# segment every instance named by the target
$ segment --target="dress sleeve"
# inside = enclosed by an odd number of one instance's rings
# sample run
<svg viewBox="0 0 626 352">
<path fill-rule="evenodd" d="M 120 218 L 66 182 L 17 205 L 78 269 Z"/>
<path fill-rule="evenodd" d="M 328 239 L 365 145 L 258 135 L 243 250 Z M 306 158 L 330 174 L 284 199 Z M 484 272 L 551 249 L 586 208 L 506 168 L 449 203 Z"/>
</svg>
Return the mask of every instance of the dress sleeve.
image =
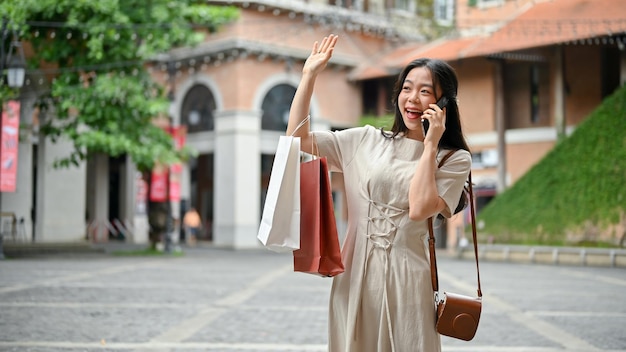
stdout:
<svg viewBox="0 0 626 352">
<path fill-rule="evenodd" d="M 445 202 L 447 206 L 441 213 L 444 217 L 451 218 L 453 210 L 457 208 L 462 191 L 471 169 L 471 154 L 465 150 L 458 150 L 436 171 L 436 181 L 439 195 Z M 443 151 L 443 155 L 450 151 Z"/>
<path fill-rule="evenodd" d="M 337 172 L 343 172 L 344 168 L 347 167 L 354 158 L 359 147 L 362 143 L 367 133 L 371 133 L 370 129 L 375 130 L 373 127 L 367 126 L 363 127 L 358 127 L 337 131 L 312 131 L 319 150 L 319 156 L 326 157 L 330 171 Z"/>
</svg>

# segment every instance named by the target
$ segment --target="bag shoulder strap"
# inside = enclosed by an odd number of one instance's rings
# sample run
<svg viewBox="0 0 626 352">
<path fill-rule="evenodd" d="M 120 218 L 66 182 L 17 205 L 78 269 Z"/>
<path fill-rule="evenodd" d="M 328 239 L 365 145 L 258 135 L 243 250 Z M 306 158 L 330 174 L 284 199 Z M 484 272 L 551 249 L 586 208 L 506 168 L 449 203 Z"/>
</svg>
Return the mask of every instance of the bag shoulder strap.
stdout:
<svg viewBox="0 0 626 352">
<path fill-rule="evenodd" d="M 468 188 L 472 229 L 473 242 L 477 274 L 477 291 L 478 297 L 482 297 L 482 293 L 480 279 L 477 241 L 477 237 L 475 215 L 475 209 L 473 191 L 471 174 L 471 170 L 468 176 Z M 433 216 L 428 219 L 429 240 L 428 238 L 430 256 L 431 272 L 431 278 L 433 291 L 436 292 L 439 290 L 438 279 L 438 275 L 435 250 L 435 241 L 433 223 Z M 438 165 L 439 169 L 457 150 L 452 150 L 445 155 L 439 163 Z"/>
<path fill-rule="evenodd" d="M 445 154 L 439 162 L 438 164 L 438 168 L 441 168 L 445 162 L 446 161 L 458 150 L 456 149 L 454 149 Z"/>
</svg>

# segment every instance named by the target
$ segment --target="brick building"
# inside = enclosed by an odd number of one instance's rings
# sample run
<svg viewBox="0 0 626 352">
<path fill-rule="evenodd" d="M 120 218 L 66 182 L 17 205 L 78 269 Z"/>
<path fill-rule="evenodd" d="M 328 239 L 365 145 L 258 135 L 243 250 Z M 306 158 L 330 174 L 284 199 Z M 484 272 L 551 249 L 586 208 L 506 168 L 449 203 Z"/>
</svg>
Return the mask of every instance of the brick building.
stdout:
<svg viewBox="0 0 626 352">
<path fill-rule="evenodd" d="M 400 1 L 377 0 L 319 1 L 223 1 L 208 1 L 214 5 L 235 5 L 241 9 L 241 17 L 195 47 L 178 49 L 155 58 L 151 68 L 155 78 L 173 91 L 172 123 L 187 127 L 186 143 L 198 151 L 200 155 L 183 167 L 181 182 L 182 201 L 174 206 L 177 218 L 191 205 L 198 209 L 205 223 L 204 239 L 229 248 L 257 247 L 256 234 L 278 137 L 285 130 L 287 113 L 312 43 L 331 32 L 341 37 L 330 64 L 317 81 L 311 108 L 313 129 L 340 129 L 357 125 L 363 115 L 385 116 L 391 110 L 391 87 L 400 69 L 411 60 L 423 56 L 445 59 L 456 69 L 460 81 L 459 102 L 462 120 L 474 157 L 473 171 L 480 205 L 513 183 L 551 149 L 559 137 L 568 133 L 626 79 L 626 2 L 606 0 L 468 0 Z M 68 145 L 42 140 L 21 142 L 18 193 L 2 194 L 2 206 L 24 218 L 28 237 L 35 233 L 37 241 L 80 241 L 87 231 L 95 235 L 116 219 L 128 229 L 128 241 L 143 242 L 147 240 L 147 220 L 138 198 L 139 190 L 136 171 L 128 159 L 100 156 L 73 170 L 50 170 L 51 158 L 67 151 Z M 440 234 L 447 246 L 454 246 L 467 218 L 461 215 L 452 219 Z M 339 225 L 344 218 L 341 175 L 332 175 Z M 57 204 L 60 197 L 73 206 L 70 214 Z M 22 119 L 27 123 L 33 112 L 23 108 Z"/>
</svg>

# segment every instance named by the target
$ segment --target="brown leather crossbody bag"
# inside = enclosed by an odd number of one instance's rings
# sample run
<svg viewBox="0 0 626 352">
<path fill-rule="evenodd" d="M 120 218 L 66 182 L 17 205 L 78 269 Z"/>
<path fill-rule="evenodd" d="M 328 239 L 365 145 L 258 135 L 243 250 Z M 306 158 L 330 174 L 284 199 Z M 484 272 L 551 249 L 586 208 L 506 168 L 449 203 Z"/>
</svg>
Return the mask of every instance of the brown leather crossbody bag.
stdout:
<svg viewBox="0 0 626 352">
<path fill-rule="evenodd" d="M 479 270 L 477 239 L 475 217 L 475 209 L 472 185 L 471 170 L 468 179 L 468 184 L 464 192 L 468 193 L 471 217 L 473 242 L 477 273 L 477 297 L 469 296 L 446 292 L 440 293 L 439 289 L 437 267 L 435 249 L 435 241 L 432 217 L 428 219 L 429 241 L 432 286 L 435 294 L 436 312 L 436 329 L 440 334 L 468 341 L 473 339 L 477 330 L 480 318 L 482 307 L 482 295 Z M 439 163 L 440 168 L 450 155 L 452 155 L 455 151 L 451 151 Z"/>
</svg>

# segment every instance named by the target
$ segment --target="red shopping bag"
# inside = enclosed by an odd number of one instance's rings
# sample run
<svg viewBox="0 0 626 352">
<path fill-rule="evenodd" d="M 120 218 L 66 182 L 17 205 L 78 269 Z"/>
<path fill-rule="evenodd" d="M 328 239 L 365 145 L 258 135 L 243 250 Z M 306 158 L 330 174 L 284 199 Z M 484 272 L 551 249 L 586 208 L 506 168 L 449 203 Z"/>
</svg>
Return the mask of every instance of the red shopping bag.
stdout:
<svg viewBox="0 0 626 352">
<path fill-rule="evenodd" d="M 333 205 L 330 182 L 326 158 L 322 157 L 301 163 L 300 176 L 301 215 L 300 222 L 300 249 L 293 251 L 294 261 L 294 271 L 312 274 L 327 277 L 331 277 L 344 272 Z"/>
</svg>

